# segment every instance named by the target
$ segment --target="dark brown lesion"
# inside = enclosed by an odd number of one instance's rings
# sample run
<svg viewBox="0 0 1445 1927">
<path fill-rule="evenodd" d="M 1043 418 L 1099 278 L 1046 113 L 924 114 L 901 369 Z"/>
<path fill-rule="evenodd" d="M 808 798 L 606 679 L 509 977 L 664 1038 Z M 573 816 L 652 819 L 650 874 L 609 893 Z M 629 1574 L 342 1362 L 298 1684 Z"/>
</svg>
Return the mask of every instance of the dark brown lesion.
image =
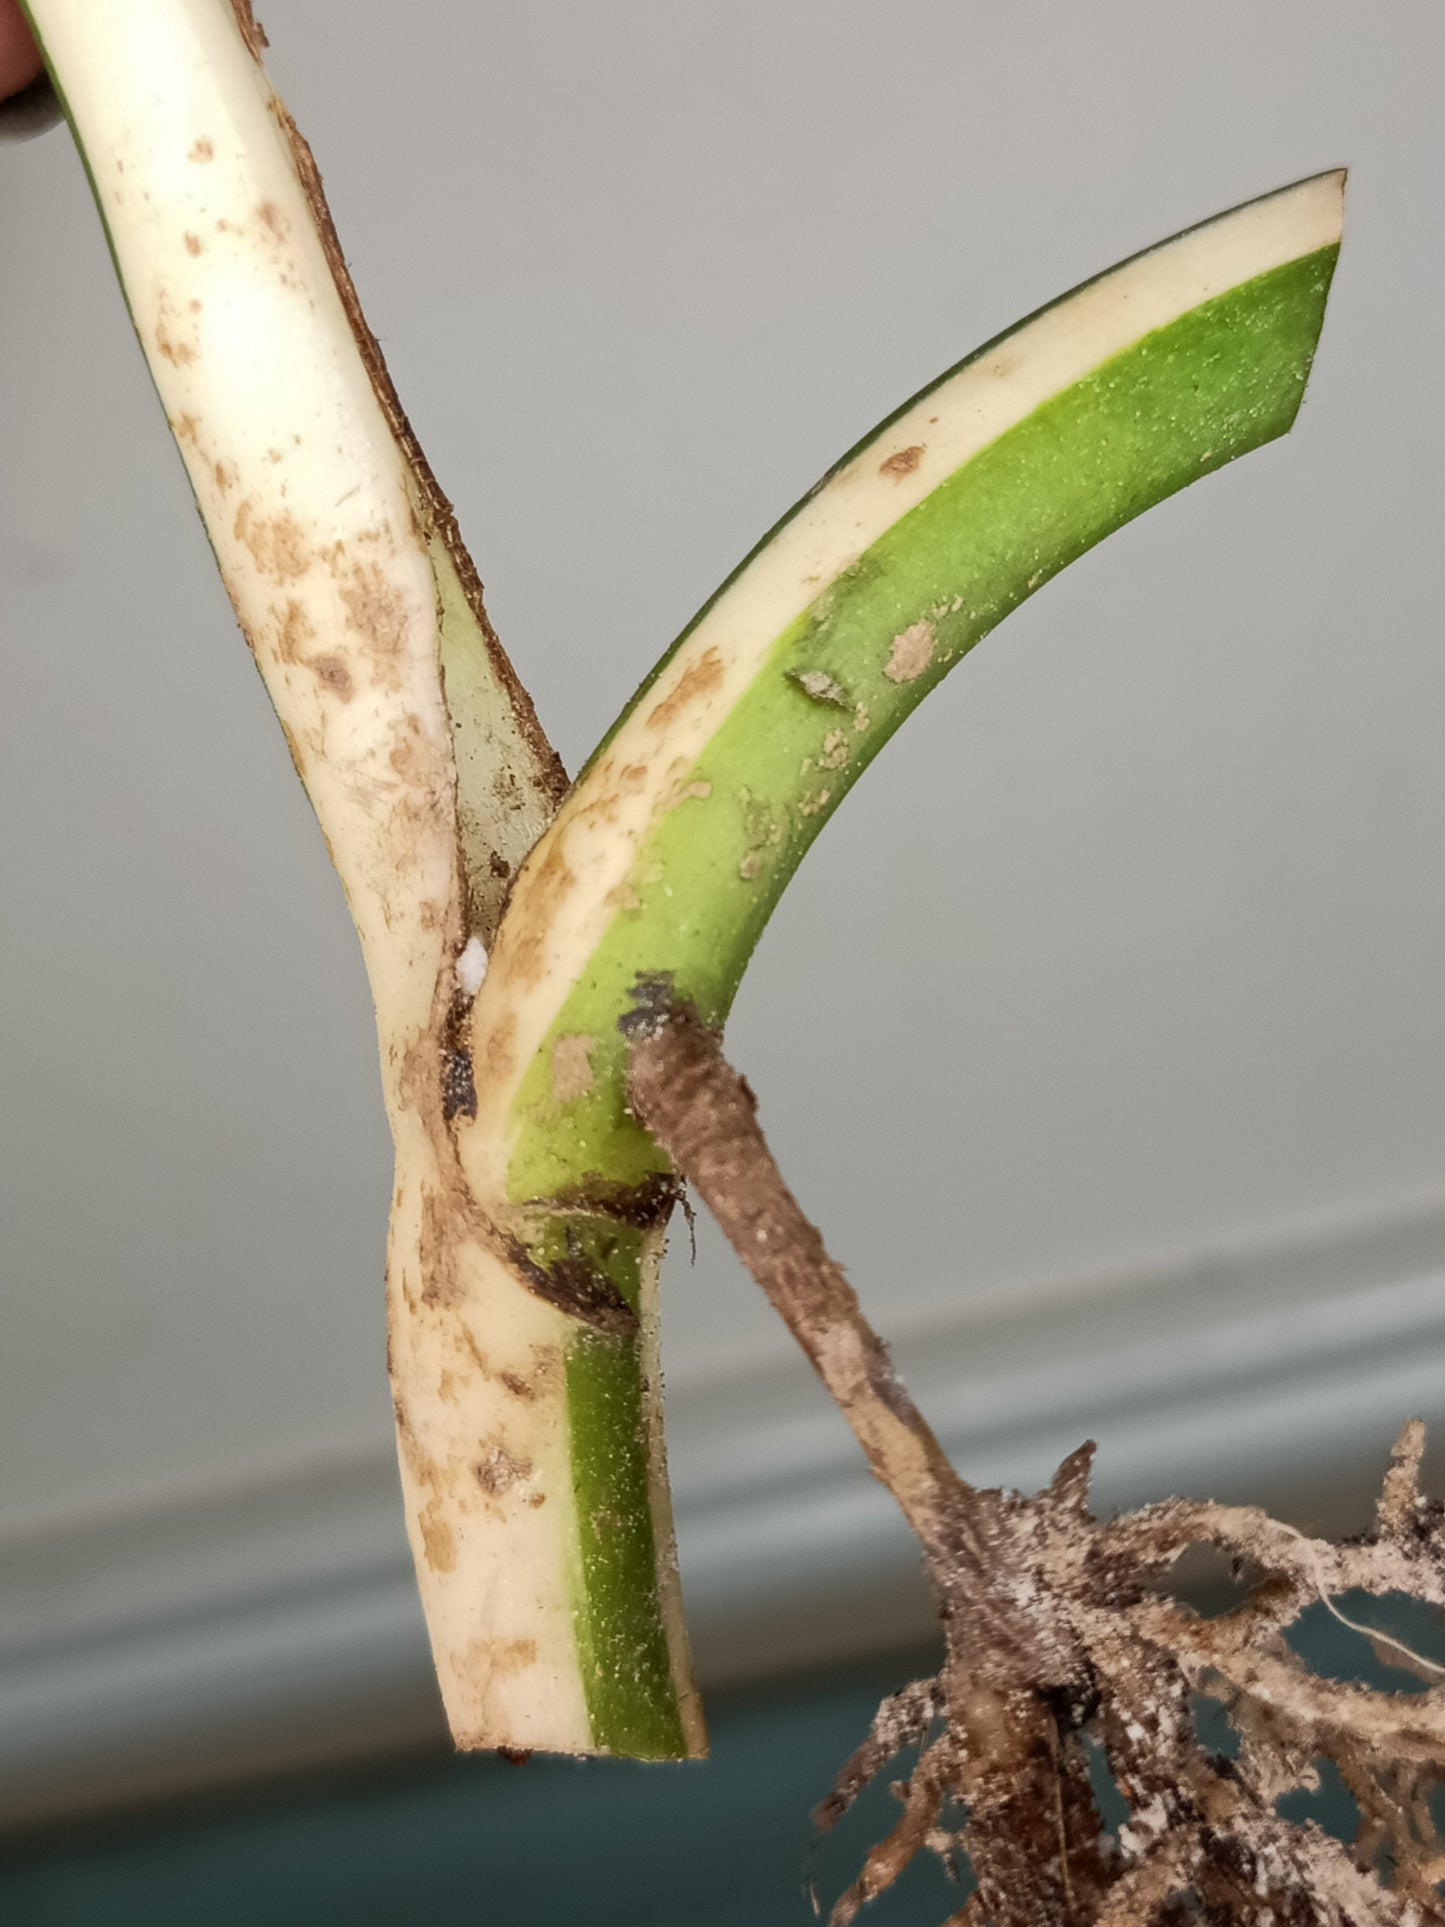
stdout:
<svg viewBox="0 0 1445 1927">
<path fill-rule="evenodd" d="M 441 1058 L 442 1115 L 448 1123 L 458 1117 L 475 1118 L 478 1107 L 472 1060 L 469 1052 L 463 1047 L 443 1047 Z"/>
<path fill-rule="evenodd" d="M 685 1202 L 684 1186 L 671 1171 L 655 1171 L 634 1185 L 592 1174 L 574 1186 L 567 1187 L 545 1199 L 537 1201 L 538 1207 L 559 1215 L 600 1219 L 648 1233 L 664 1227 L 674 1207 Z"/>
<path fill-rule="evenodd" d="M 447 1124 L 459 1117 L 476 1118 L 478 1105 L 473 1059 L 465 1041 L 468 1010 L 466 999 L 459 994 L 453 998 L 443 1021 L 439 1065 L 442 1115 Z"/>
<path fill-rule="evenodd" d="M 593 1175 L 553 1195 L 530 1202 L 524 1234 L 513 1241 L 508 1254 L 521 1280 L 540 1297 L 595 1330 L 619 1337 L 634 1337 L 638 1328 L 638 1303 L 647 1246 L 664 1228 L 675 1205 L 683 1200 L 683 1186 L 671 1171 L 656 1171 L 633 1185 Z"/>
<path fill-rule="evenodd" d="M 539 1298 L 599 1333 L 616 1338 L 634 1338 L 638 1330 L 638 1316 L 617 1282 L 578 1248 L 545 1261 L 532 1254 L 520 1241 L 512 1241 L 508 1254 L 518 1276 Z"/>
</svg>

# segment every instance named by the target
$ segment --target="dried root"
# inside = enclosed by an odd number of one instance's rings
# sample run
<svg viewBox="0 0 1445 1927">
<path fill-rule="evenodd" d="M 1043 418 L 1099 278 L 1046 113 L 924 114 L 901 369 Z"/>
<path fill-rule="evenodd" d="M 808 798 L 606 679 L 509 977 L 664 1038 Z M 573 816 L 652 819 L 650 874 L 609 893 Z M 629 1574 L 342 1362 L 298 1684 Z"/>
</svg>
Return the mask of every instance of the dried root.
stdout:
<svg viewBox="0 0 1445 1927">
<path fill-rule="evenodd" d="M 1445 1668 L 1364 1627 L 1383 1659 L 1416 1672 L 1421 1690 L 1391 1693 L 1313 1675 L 1284 1635 L 1319 1602 L 1351 1625 L 1338 1602 L 1344 1594 L 1394 1595 L 1445 1606 L 1445 1508 L 1419 1491 L 1423 1427 L 1411 1420 L 1397 1443 L 1370 1535 L 1346 1546 L 1318 1542 L 1252 1509 L 1173 1501 L 1101 1523 L 1088 1510 L 1091 1445 L 1074 1454 L 1038 1496 L 975 1489 L 959 1478 L 899 1381 L 852 1290 L 784 1185 L 756 1122 L 754 1098 L 695 1015 L 648 986 L 629 1028 L 632 1105 L 696 1188 L 806 1351 L 918 1536 L 940 1605 L 946 1649 L 941 1673 L 889 1697 L 814 1820 L 825 1833 L 902 1751 L 919 1749 L 911 1774 L 895 1787 L 903 1812 L 832 1909 L 832 1927 L 845 1927 L 925 1849 L 969 1865 L 976 1889 L 948 1927 L 1445 1927 L 1445 1853 L 1431 1805 L 1445 1778 Z M 1234 1608 L 1207 1619 L 1169 1595 L 1163 1583 L 1184 1552 L 1201 1544 L 1225 1553 L 1250 1583 Z M 1321 1761 L 1332 1762 L 1359 1813 L 1349 1845 L 1278 1812 L 1283 1795 L 1317 1786 Z M 1227 1758 L 1201 1741 L 1196 1714 L 1202 1696 L 1223 1705 L 1238 1748 Z M 1101 1762 L 1129 1811 L 1125 1824 L 1106 1828 L 1094 1790 Z"/>
<path fill-rule="evenodd" d="M 1445 1776 L 1445 1685 L 1430 1661 L 1419 1664 L 1437 1682 L 1416 1693 L 1390 1693 L 1315 1677 L 1283 1635 L 1308 1608 L 1346 1591 L 1445 1602 L 1445 1508 L 1423 1500 L 1414 1482 L 1423 1434 L 1412 1420 L 1397 1445 L 1374 1533 L 1347 1547 L 1317 1543 L 1246 1509 L 1173 1503 L 1101 1524 L 1076 1502 L 1060 1506 L 1057 1485 L 1034 1498 L 980 1491 L 977 1502 L 996 1519 L 997 1583 L 1011 1594 L 1019 1621 L 1032 1624 L 1037 1664 L 1021 1673 L 1010 1655 L 949 1638 L 944 1671 L 886 1702 L 872 1732 L 814 1816 L 819 1830 L 829 1830 L 895 1750 L 921 1744 L 902 1820 L 833 1909 L 833 1923 L 849 1923 L 923 1845 L 969 1858 L 979 1888 L 958 1920 L 972 1927 L 1168 1927 L 1192 1921 L 1274 1927 L 1421 1927 L 1444 1919 L 1445 1856 L 1430 1805 Z M 1202 1542 L 1227 1550 L 1255 1579 L 1233 1610 L 1206 1619 L 1162 1593 L 1158 1582 L 1184 1551 Z M 1282 1795 L 1316 1786 L 1321 1761 L 1333 1762 L 1360 1813 L 1350 1846 L 1277 1813 Z M 1228 1759 L 1201 1743 L 1194 1713 L 1201 1695 L 1223 1703 L 1240 1750 Z M 1090 1752 L 1102 1759 L 1129 1808 L 1128 1822 L 1107 1836 L 1092 1792 Z M 967 1816 L 945 1831 L 941 1816 L 952 1802 Z M 1406 1657 L 1391 1640 L 1384 1656 L 1398 1667 Z M 1079 1455 L 1065 1469 L 1076 1489 Z M 949 1575 L 934 1576 L 945 1599 Z"/>
</svg>

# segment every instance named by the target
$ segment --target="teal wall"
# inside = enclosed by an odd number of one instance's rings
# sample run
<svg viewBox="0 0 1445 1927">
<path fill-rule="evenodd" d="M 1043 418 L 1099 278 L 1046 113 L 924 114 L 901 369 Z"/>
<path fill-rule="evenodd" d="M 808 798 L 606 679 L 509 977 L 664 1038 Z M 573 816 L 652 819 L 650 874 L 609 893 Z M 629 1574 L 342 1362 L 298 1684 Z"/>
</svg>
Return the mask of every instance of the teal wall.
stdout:
<svg viewBox="0 0 1445 1927">
<path fill-rule="evenodd" d="M 935 1662 L 917 1655 L 848 1674 L 789 1681 L 712 1701 L 713 1759 L 678 1768 L 537 1759 L 516 1767 L 488 1758 L 430 1758 L 323 1782 L 291 1783 L 185 1811 L 173 1809 L 0 1849 L 0 1927 L 432 1927 L 573 1927 L 807 1927 L 815 1918 L 804 1888 L 812 1835 L 808 1816 L 863 1733 L 879 1698 Z M 1421 1679 L 1381 1664 L 1382 1655 L 1318 1606 L 1306 1613 L 1292 1639 L 1317 1673 L 1405 1691 L 1421 1691 Z M 875 1787 L 817 1856 L 818 1891 L 826 1909 L 897 1812 L 885 1789 Z M 926 1856 L 865 1917 L 871 1927 L 940 1927 L 965 1897 Z M 1429 1654 L 1445 1657 L 1442 1616 L 1397 1601 L 1371 1602 L 1355 1596 L 1345 1606 Z M 1317 1794 L 1290 1796 L 1285 1811 L 1349 1836 L 1354 1808 L 1330 1770 Z M 1228 1753 L 1235 1742 L 1220 1714 L 1206 1702 L 1201 1707 L 1201 1737 Z"/>
<path fill-rule="evenodd" d="M 712 1761 L 690 1767 L 641 1767 L 621 1762 L 501 1764 L 492 1759 L 429 1760 L 340 1782 L 284 1787 L 180 1817 L 174 1811 L 0 1850 L 0 1922 L 5 1927 L 420 1927 L 432 1922 L 560 1927 L 805 1927 L 815 1918 L 802 1888 L 811 1838 L 809 1814 L 862 1734 L 877 1700 L 928 1661 L 714 1699 Z M 937 1927 L 963 1898 L 931 1860 L 914 1868 L 892 1899 L 869 1911 L 880 1927 Z M 897 1808 L 879 1791 L 819 1856 L 819 1892 L 833 1899 Z"/>
</svg>

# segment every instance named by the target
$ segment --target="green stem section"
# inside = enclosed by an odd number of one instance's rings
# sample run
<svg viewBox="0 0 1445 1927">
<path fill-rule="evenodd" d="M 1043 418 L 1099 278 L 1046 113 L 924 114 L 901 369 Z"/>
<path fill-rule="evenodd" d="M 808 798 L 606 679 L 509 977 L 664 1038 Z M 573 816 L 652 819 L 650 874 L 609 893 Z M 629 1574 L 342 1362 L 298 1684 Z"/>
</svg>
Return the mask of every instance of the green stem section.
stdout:
<svg viewBox="0 0 1445 1927">
<path fill-rule="evenodd" d="M 695 791 L 664 815 L 643 844 L 628 880 L 637 905 L 613 920 L 556 1017 L 549 1037 L 592 1036 L 592 1087 L 559 1118 L 550 1099 L 551 1050 L 535 1057 L 514 1108 L 522 1127 L 509 1168 L 517 1201 L 549 1197 L 598 1173 L 629 1183 L 665 1166 L 653 1142 L 625 1109 L 625 1044 L 616 1027 L 639 976 L 667 975 L 710 1025 L 723 1022 L 757 940 L 802 857 L 872 759 L 917 705 L 996 624 L 1068 564 L 1145 509 L 1289 428 L 1301 399 L 1302 378 L 1280 385 L 1278 367 L 1308 368 L 1335 256 L 1326 249 L 1194 311 L 1046 404 L 957 473 L 865 553 L 773 642 L 766 664 L 678 785 Z M 832 700 L 807 694 L 820 677 L 840 695 Z"/>
<path fill-rule="evenodd" d="M 745 678 L 707 640 L 719 611 L 792 535 L 812 496 L 778 526 L 676 643 L 608 736 L 523 873 L 473 1024 L 478 1045 L 532 1011 L 526 1058 L 490 1131 L 509 1145 L 505 1182 L 525 1243 L 539 1260 L 589 1263 L 635 1304 L 634 1246 L 599 1248 L 599 1223 L 668 1165 L 626 1106 L 624 1017 L 649 979 L 695 1005 L 706 1024 L 721 1026 L 764 925 L 813 839 L 903 720 L 986 633 L 1075 558 L 1153 504 L 1287 430 L 1297 415 L 1338 250 L 1330 238 L 1190 304 L 1042 396 L 855 550 L 838 541 L 836 566 L 819 568 L 815 592 L 754 646 Z M 631 1346 L 587 1335 L 574 1346 L 567 1377 L 583 1540 L 577 1605 L 596 1741 L 631 1748 L 641 1708 L 649 1719 L 670 1691 L 665 1642 L 654 1636 L 651 1593 L 640 1583 L 653 1549 L 644 1483 L 627 1445 L 643 1438 L 643 1379 Z M 924 439 L 898 450 L 887 432 L 901 420 L 948 425 L 948 409 L 974 406 L 977 391 L 957 378 L 985 361 L 1004 378 L 1019 327 L 945 377 L 856 449 L 848 462 L 875 496 L 924 458 Z M 661 765 L 668 779 L 634 830 L 625 875 L 593 875 L 585 843 L 596 822 L 625 821 L 627 786 L 643 787 Z M 1099 283 L 1057 304 L 1086 310 Z M 690 738 L 682 721 L 689 706 L 707 716 Z M 534 1023 L 538 1002 L 552 998 L 545 1030 Z M 853 486 L 843 469 L 821 487 Z M 539 955 L 551 971 L 538 990 Z"/>
</svg>

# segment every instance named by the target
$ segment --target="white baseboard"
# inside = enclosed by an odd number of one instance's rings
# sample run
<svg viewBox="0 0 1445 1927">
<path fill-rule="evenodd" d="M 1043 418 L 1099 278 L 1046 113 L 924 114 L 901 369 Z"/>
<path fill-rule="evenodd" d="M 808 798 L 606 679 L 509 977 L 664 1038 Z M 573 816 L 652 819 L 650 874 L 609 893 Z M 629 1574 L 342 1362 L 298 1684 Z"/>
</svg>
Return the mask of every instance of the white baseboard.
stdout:
<svg viewBox="0 0 1445 1927">
<path fill-rule="evenodd" d="M 0 1540 L 0 1823 L 10 1825 L 443 1739 L 387 1440 L 340 1462 L 297 1467 L 241 1488 L 182 1494 L 103 1522 L 72 1522 Z M 1361 1525 L 1395 1431 L 1408 1414 L 1445 1421 L 1445 1205 L 1398 1216 L 1000 1296 L 902 1334 L 894 1348 L 907 1379 L 961 1469 L 979 1483 L 1035 1487 L 1087 1435 L 1099 1440 L 1097 1502 L 1102 1509 L 1178 1491 L 1260 1501 L 1332 1531 Z M 679 1388 L 671 1402 L 671 1451 L 684 1582 L 702 1677 L 712 1685 L 926 1639 L 930 1607 L 908 1537 L 805 1365 L 790 1361 Z"/>
</svg>

